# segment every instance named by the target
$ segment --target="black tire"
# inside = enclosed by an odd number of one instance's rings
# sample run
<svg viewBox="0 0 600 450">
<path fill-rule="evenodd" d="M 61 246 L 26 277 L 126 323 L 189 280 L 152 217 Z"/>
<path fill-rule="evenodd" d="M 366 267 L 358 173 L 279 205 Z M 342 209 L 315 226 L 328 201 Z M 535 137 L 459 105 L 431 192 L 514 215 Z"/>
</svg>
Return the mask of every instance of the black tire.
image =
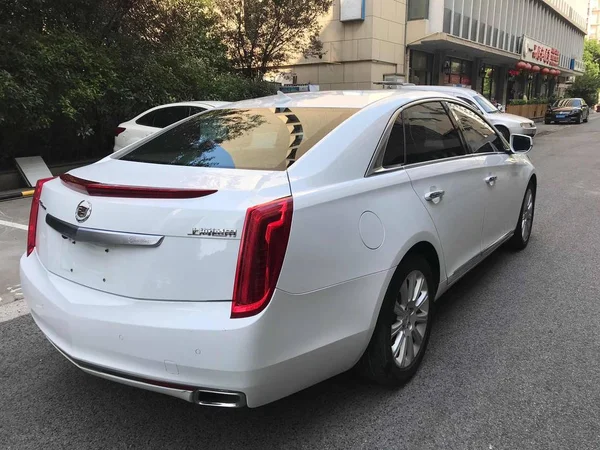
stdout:
<svg viewBox="0 0 600 450">
<path fill-rule="evenodd" d="M 581 124 L 582 122 L 582 114 L 579 114 L 576 122 L 577 124 Z"/>
<path fill-rule="evenodd" d="M 583 121 L 585 123 L 587 123 L 589 118 L 589 112 L 588 114 Z"/>
<path fill-rule="evenodd" d="M 415 254 L 405 258 L 397 268 L 386 293 L 372 338 L 357 367 L 360 373 L 367 378 L 379 384 L 387 386 L 400 386 L 406 383 L 417 371 L 427 347 L 433 319 L 435 294 L 437 290 L 430 266 L 424 258 L 419 255 Z M 428 299 L 428 312 L 425 323 L 425 327 L 421 342 L 411 362 L 404 367 L 400 367 L 394 357 L 392 350 L 392 326 L 397 324 L 398 317 L 395 311 L 396 299 L 400 297 L 401 288 L 403 283 L 407 282 L 407 277 L 416 271 L 421 272 L 427 284 Z M 412 332 L 418 332 L 415 325 L 414 331 L 412 327 L 404 333 L 405 339 L 410 339 L 411 343 L 415 342 Z M 401 343 L 397 347 L 402 348 Z"/>
<path fill-rule="evenodd" d="M 535 187 L 531 181 L 526 189 L 519 215 L 519 216 L 513 237 L 508 242 L 510 248 L 514 250 L 522 250 L 526 248 L 530 239 L 534 217 L 536 193 Z M 532 204 L 530 216 L 530 222 L 529 230 L 524 238 L 523 227 L 524 222 L 523 219 L 529 192 L 531 192 L 532 198 Z"/>
<path fill-rule="evenodd" d="M 503 136 L 506 140 L 506 141 L 510 143 L 510 133 L 508 129 L 502 126 L 496 128 L 498 129 L 498 130 Z"/>
<path fill-rule="evenodd" d="M 551 124 L 551 121 L 549 120 L 545 120 L 544 123 L 547 124 Z"/>
</svg>

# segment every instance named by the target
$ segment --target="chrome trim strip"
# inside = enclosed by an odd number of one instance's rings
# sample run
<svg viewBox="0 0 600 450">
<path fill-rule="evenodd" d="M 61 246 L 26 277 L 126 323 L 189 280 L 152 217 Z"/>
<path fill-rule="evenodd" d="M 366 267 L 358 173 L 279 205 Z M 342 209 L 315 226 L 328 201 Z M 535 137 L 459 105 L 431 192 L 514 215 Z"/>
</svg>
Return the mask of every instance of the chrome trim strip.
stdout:
<svg viewBox="0 0 600 450">
<path fill-rule="evenodd" d="M 156 247 L 161 246 L 165 236 L 145 234 L 120 232 L 80 227 L 61 220 L 47 213 L 46 218 L 46 223 L 52 228 L 63 236 L 77 242 L 86 242 L 95 244 L 116 246 L 118 245 Z"/>
<path fill-rule="evenodd" d="M 482 251 L 482 259 L 486 258 L 488 256 L 492 253 L 507 241 L 514 235 L 514 230 L 507 233 L 495 242 L 489 246 L 486 250 Z"/>
<path fill-rule="evenodd" d="M 76 367 L 86 373 L 102 378 L 122 384 L 171 396 L 193 403 L 205 406 L 232 408 L 240 408 L 247 405 L 246 397 L 244 393 L 231 391 L 222 391 L 214 389 L 194 388 L 190 389 L 169 387 L 138 380 L 133 375 L 121 374 L 115 371 L 98 367 L 88 363 L 80 362 L 70 356 L 46 336 L 47 340 L 55 347 L 58 352 Z M 232 398 L 232 402 L 226 402 L 203 400 L 199 398 L 202 393 L 213 394 Z"/>
<path fill-rule="evenodd" d="M 497 249 L 514 235 L 514 230 L 507 233 L 489 246 L 489 247 L 479 253 L 457 269 L 455 272 L 448 277 L 448 286 L 452 285 L 466 274 Z"/>
<path fill-rule="evenodd" d="M 67 354 L 51 340 L 47 338 L 50 343 L 55 347 L 58 352 L 76 367 L 86 373 L 119 383 L 171 396 L 176 397 L 189 402 L 193 402 L 193 397 L 194 391 L 188 390 L 171 388 L 147 383 L 106 373 L 86 367 L 81 366 L 79 363 Z"/>
</svg>

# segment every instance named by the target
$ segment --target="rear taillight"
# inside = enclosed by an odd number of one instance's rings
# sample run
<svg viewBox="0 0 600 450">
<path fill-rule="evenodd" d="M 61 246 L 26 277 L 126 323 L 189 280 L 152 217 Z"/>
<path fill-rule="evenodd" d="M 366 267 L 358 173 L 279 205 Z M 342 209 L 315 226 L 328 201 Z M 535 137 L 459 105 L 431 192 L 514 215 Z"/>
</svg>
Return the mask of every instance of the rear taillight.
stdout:
<svg viewBox="0 0 600 450">
<path fill-rule="evenodd" d="M 31 254 L 35 248 L 36 242 L 36 238 L 38 215 L 39 210 L 40 200 L 43 184 L 55 178 L 55 177 L 38 180 L 36 184 L 34 193 L 31 205 L 28 229 L 27 248 L 27 257 Z"/>
<path fill-rule="evenodd" d="M 122 127 L 117 127 L 115 130 L 115 137 L 120 135 L 120 134 L 126 130 L 126 128 Z"/>
<path fill-rule="evenodd" d="M 238 258 L 234 287 L 231 317 L 236 318 L 247 317 L 257 314 L 267 306 L 273 294 L 283 264 L 291 228 L 293 207 L 292 197 L 287 197 L 264 204 L 249 208 L 246 214 Z"/>
</svg>

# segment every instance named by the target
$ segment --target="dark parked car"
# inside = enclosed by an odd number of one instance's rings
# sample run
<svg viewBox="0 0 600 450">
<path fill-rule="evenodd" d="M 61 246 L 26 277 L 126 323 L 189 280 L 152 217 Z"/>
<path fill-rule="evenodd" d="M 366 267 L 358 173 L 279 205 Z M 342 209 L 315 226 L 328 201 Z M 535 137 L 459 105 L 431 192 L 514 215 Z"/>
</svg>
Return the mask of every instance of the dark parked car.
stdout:
<svg viewBox="0 0 600 450">
<path fill-rule="evenodd" d="M 549 124 L 553 122 L 573 122 L 578 123 L 587 122 L 588 120 L 590 109 L 583 99 L 579 98 L 570 98 L 566 99 L 557 100 L 554 104 L 550 106 L 546 112 L 545 119 L 545 123 Z"/>
</svg>

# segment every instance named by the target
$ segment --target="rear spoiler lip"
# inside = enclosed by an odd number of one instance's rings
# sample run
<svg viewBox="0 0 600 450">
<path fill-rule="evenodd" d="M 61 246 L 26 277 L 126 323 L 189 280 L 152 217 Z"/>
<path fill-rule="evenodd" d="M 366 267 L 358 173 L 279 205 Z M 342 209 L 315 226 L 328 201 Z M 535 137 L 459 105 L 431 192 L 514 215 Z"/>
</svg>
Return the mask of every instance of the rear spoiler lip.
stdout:
<svg viewBox="0 0 600 450">
<path fill-rule="evenodd" d="M 133 198 L 162 199 L 183 199 L 198 198 L 213 194 L 218 190 L 210 189 L 200 189 L 172 188 L 145 186 L 139 186 L 108 184 L 79 178 L 69 174 L 63 174 L 59 176 L 63 183 L 69 187 L 77 191 L 91 196 L 110 197 Z"/>
</svg>

